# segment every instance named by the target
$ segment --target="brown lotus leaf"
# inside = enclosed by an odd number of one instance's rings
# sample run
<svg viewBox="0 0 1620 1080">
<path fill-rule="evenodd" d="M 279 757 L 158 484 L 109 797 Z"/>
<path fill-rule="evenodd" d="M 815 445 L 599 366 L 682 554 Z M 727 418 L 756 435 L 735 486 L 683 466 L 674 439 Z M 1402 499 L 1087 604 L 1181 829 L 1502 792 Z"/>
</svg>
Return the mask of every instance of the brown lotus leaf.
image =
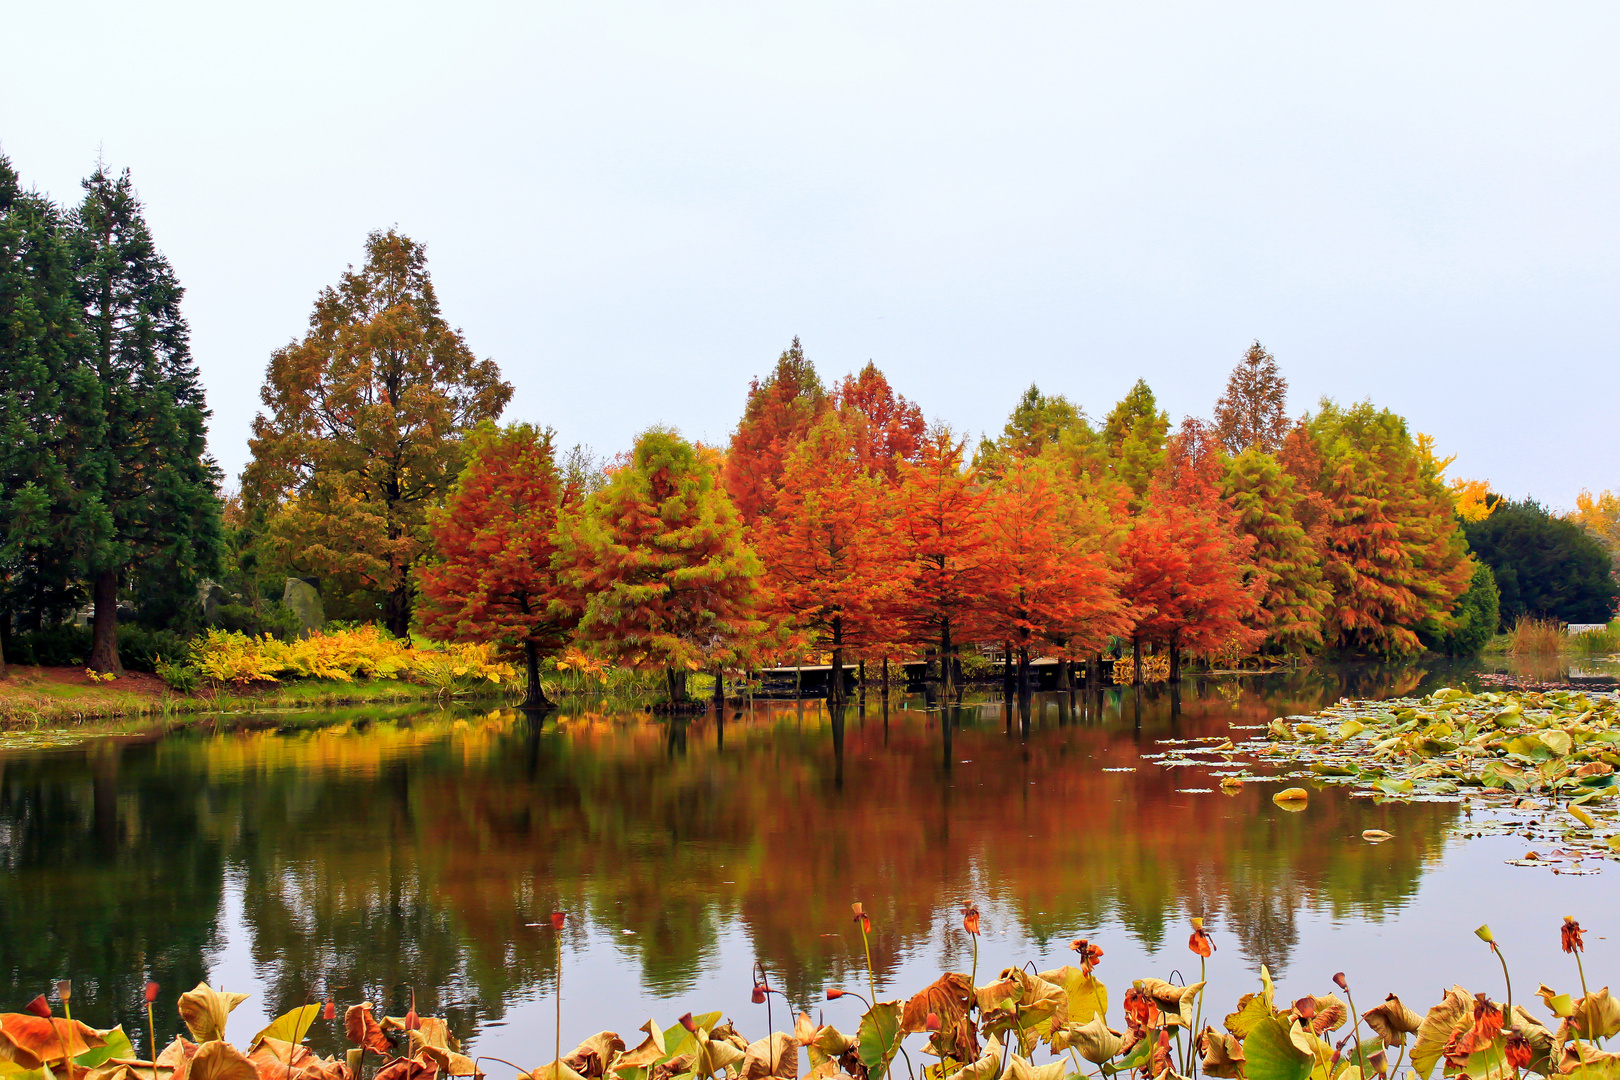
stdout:
<svg viewBox="0 0 1620 1080">
<path fill-rule="evenodd" d="M 200 982 L 194 989 L 181 996 L 178 1005 L 179 1014 L 198 1043 L 223 1039 L 229 1013 L 250 995 L 242 993 L 226 993 L 210 987 L 204 982 Z"/>
<path fill-rule="evenodd" d="M 747 1040 L 736 1032 L 733 1024 L 728 1021 L 717 1025 L 710 1031 L 710 1040 L 726 1043 L 745 1053 L 750 1044 Z"/>
<path fill-rule="evenodd" d="M 1072 1047 L 1086 1060 L 1099 1065 L 1112 1059 L 1124 1048 L 1124 1040 L 1121 1033 L 1108 1028 L 1101 1013 L 1096 1013 L 1084 1024 L 1070 1023 L 1054 1034 L 1051 1044 L 1053 1050 L 1059 1052 Z"/>
<path fill-rule="evenodd" d="M 459 1043 L 450 1033 L 446 1021 L 437 1017 L 411 1017 L 408 1013 L 406 1017 L 384 1017 L 379 1026 L 383 1031 L 396 1030 L 409 1032 L 412 1040 L 411 1056 L 415 1056 L 417 1046 L 435 1046 L 452 1050 L 459 1050 Z"/>
<path fill-rule="evenodd" d="M 200 1045 L 190 1061 L 187 1075 L 190 1080 L 260 1080 L 261 1075 L 255 1064 L 234 1047 L 220 1040 L 211 1040 Z M 286 1073 L 284 1064 L 282 1073 L 273 1074 L 284 1080 Z"/>
<path fill-rule="evenodd" d="M 1243 1075 L 1245 1059 L 1241 1040 L 1229 1034 L 1217 1032 L 1207 1025 L 1200 1039 L 1200 1047 L 1202 1052 L 1201 1065 L 1203 1074 L 1223 1080 L 1234 1080 Z"/>
<path fill-rule="evenodd" d="M 798 1044 L 790 1035 L 778 1032 L 748 1045 L 739 1069 L 739 1077 L 743 1080 L 762 1080 L 772 1077 L 794 1080 L 798 1075 Z"/>
<path fill-rule="evenodd" d="M 1179 1025 L 1190 1029 L 1193 1023 L 1195 1003 L 1205 984 L 1201 982 L 1181 987 L 1159 979 L 1147 978 L 1140 981 L 1140 988 L 1164 1014 L 1164 1022 L 1168 1025 Z"/>
<path fill-rule="evenodd" d="M 0 1014 L 0 1058 L 11 1062 L 26 1070 L 36 1070 L 46 1063 L 80 1055 L 92 1048 L 104 1046 L 106 1041 L 95 1030 L 80 1022 L 57 1018 L 48 1019 L 25 1013 Z"/>
<path fill-rule="evenodd" d="M 294 1080 L 355 1080 L 354 1076 L 344 1062 L 340 1062 L 333 1058 L 318 1058 L 306 1064 L 296 1076 Z"/>
<path fill-rule="evenodd" d="M 943 975 L 934 982 L 909 998 L 904 1008 L 900 1024 L 901 1034 L 925 1031 L 928 1013 L 935 1013 L 939 1018 L 942 1030 L 950 1028 L 955 1021 L 965 1016 L 975 1002 L 974 989 L 966 975 L 953 972 Z"/>
<path fill-rule="evenodd" d="M 817 1027 L 808 1012 L 801 1011 L 797 1014 L 794 1027 L 793 1038 L 800 1046 L 807 1046 L 814 1041 Z"/>
<path fill-rule="evenodd" d="M 83 1076 L 83 1080 L 166 1080 L 172 1072 L 172 1067 L 158 1067 L 154 1074 L 154 1066 L 152 1062 L 136 1059 L 113 1058 L 99 1066 L 88 1070 Z"/>
<path fill-rule="evenodd" d="M 744 1048 L 740 1048 L 730 1041 L 704 1037 L 705 1033 L 700 1029 L 696 1039 L 691 1070 L 703 1076 L 713 1076 L 742 1061 L 745 1053 Z"/>
<path fill-rule="evenodd" d="M 423 1045 L 419 1051 L 419 1056 L 432 1061 L 438 1066 L 439 1073 L 445 1076 L 472 1077 L 482 1075 L 473 1060 L 457 1052 L 441 1046 Z"/>
<path fill-rule="evenodd" d="M 648 1068 L 665 1056 L 666 1052 L 662 1029 L 654 1020 L 650 1020 L 639 1029 L 646 1034 L 646 1038 L 634 1049 L 622 1055 L 616 1064 L 617 1069 Z M 804 1014 L 804 1018 L 808 1019 L 808 1014 Z"/>
<path fill-rule="evenodd" d="M 563 1062 L 555 1061 L 542 1067 L 520 1075 L 516 1080 L 584 1080 Z"/>
<path fill-rule="evenodd" d="M 373 1080 L 434 1080 L 439 1068 L 438 1063 L 433 1058 L 419 1057 L 399 1058 L 379 1069 L 374 1075 Z"/>
<path fill-rule="evenodd" d="M 1407 1035 L 1417 1033 L 1423 1019 L 1404 1005 L 1396 995 L 1390 993 L 1384 1003 L 1362 1014 L 1362 1018 L 1380 1037 L 1385 1047 L 1397 1047 L 1405 1045 Z"/>
<path fill-rule="evenodd" d="M 285 1080 L 301 1071 L 306 1066 L 319 1059 L 307 1046 L 265 1036 L 246 1057 L 256 1070 L 259 1080 Z"/>
<path fill-rule="evenodd" d="M 348 1039 L 357 1045 L 386 1056 L 393 1054 L 393 1048 L 373 1014 L 373 1003 L 363 1002 L 347 1008 L 345 1015 L 345 1029 Z"/>
<path fill-rule="evenodd" d="M 1004 971 L 1001 977 L 995 982 L 975 988 L 976 1003 L 982 1013 L 998 1007 L 1005 1001 L 1016 998 L 1020 991 L 1018 983 L 1010 976 L 1010 971 Z"/>
<path fill-rule="evenodd" d="M 1169 1029 L 1160 1029 L 1156 1041 L 1150 1054 L 1147 1069 L 1148 1074 L 1158 1078 L 1166 1073 L 1173 1073 L 1174 1060 L 1171 1049 Z"/>
<path fill-rule="evenodd" d="M 991 1037 L 985 1047 L 984 1051 L 976 1060 L 964 1066 L 952 1076 L 951 1080 L 994 1080 L 1000 1075 L 1002 1064 L 1002 1046 L 998 1039 Z"/>
<path fill-rule="evenodd" d="M 173 1070 L 173 1076 L 179 1080 L 184 1080 L 186 1068 L 198 1049 L 198 1045 L 177 1035 L 174 1040 L 160 1053 L 155 1063 L 158 1070 L 166 1068 Z"/>
<path fill-rule="evenodd" d="M 1430 1009 L 1419 1026 L 1412 1050 L 1412 1063 L 1420 1076 L 1428 1076 L 1444 1053 L 1454 1034 L 1460 1030 L 1472 1028 L 1474 999 L 1464 988 L 1454 985 L 1441 1002 Z"/>
<path fill-rule="evenodd" d="M 1051 1062 L 1041 1066 L 1034 1066 L 1020 1055 L 1014 1054 L 1010 1056 L 1009 1068 L 1006 1076 L 1011 1080 L 1064 1080 L 1067 1072 L 1067 1063 L 1061 1060 Z"/>
<path fill-rule="evenodd" d="M 1296 1004 L 1294 1011 L 1296 1017 L 1307 1023 L 1310 1031 L 1317 1035 L 1340 1028 L 1348 1018 L 1348 1009 L 1344 1002 L 1332 993 L 1325 996 L 1313 996 L 1301 999 Z M 1301 1005 L 1309 1001 L 1309 1007 L 1301 1011 Z"/>
<path fill-rule="evenodd" d="M 1067 996 L 1067 1023 L 1086 1023 L 1097 1013 L 1106 1013 L 1108 1001 L 1106 986 L 1087 969 L 1064 965 L 1058 968 L 1040 972 L 1038 977 L 1063 988 Z"/>
<path fill-rule="evenodd" d="M 564 1063 L 588 1080 L 596 1080 L 604 1075 L 615 1059 L 625 1051 L 625 1043 L 615 1032 L 602 1031 L 580 1043 L 572 1052 L 563 1058 Z"/>
<path fill-rule="evenodd" d="M 658 1063 L 653 1066 L 648 1080 L 666 1080 L 690 1071 L 696 1056 L 692 1053 L 682 1053 L 671 1058 L 667 1061 Z"/>
<path fill-rule="evenodd" d="M 1611 996 L 1607 987 L 1575 1001 L 1572 1015 L 1561 1022 L 1558 1039 L 1564 1042 L 1569 1036 L 1578 1035 L 1584 1039 L 1607 1038 L 1620 1031 L 1620 1002 Z"/>
</svg>

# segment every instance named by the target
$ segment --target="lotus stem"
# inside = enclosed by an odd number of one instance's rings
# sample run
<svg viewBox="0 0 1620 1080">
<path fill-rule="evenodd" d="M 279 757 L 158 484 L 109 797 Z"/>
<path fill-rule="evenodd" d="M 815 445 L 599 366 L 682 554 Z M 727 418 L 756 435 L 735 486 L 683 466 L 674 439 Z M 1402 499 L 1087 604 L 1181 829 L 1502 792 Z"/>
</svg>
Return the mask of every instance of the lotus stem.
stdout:
<svg viewBox="0 0 1620 1080">
<path fill-rule="evenodd" d="M 149 1050 L 153 1064 L 153 1080 L 157 1080 L 157 1069 L 156 1062 L 158 1055 L 155 1033 L 155 1023 L 153 1017 L 152 1003 L 147 1000 L 146 1005 L 149 1033 Z"/>
<path fill-rule="evenodd" d="M 562 991 L 561 987 L 563 960 L 562 935 L 560 928 L 556 934 L 557 946 L 556 1005 L 556 1017 L 554 1067 L 554 1080 L 557 1073 L 560 1073 L 560 1044 Z"/>
<path fill-rule="evenodd" d="M 1578 948 L 1572 951 L 1576 961 L 1583 994 L 1581 1010 L 1583 1015 L 1582 1019 L 1587 1025 L 1589 1029 L 1588 1039 L 1601 1049 L 1602 1041 L 1596 1034 L 1592 1020 L 1593 1016 L 1590 996 L 1584 975 L 1584 968 L 1581 958 L 1581 950 Z"/>
<path fill-rule="evenodd" d="M 864 918 L 860 923 L 863 940 L 863 947 L 868 966 L 869 988 L 872 1003 L 876 1001 L 875 978 L 871 957 L 869 939 Z M 869 1002 L 868 1007 L 872 1007 Z"/>
<path fill-rule="evenodd" d="M 1492 941 L 1492 949 L 1496 954 L 1503 969 L 1506 988 L 1506 1011 L 1508 1027 L 1512 1028 L 1512 1001 L 1511 980 L 1504 956 L 1498 946 Z"/>
</svg>

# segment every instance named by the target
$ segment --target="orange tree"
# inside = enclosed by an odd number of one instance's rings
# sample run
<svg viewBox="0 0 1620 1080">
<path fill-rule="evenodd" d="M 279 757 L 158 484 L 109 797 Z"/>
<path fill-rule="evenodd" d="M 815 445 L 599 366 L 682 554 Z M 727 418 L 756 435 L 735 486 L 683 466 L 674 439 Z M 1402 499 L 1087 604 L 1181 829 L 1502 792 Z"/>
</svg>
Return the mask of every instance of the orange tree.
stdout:
<svg viewBox="0 0 1620 1080">
<path fill-rule="evenodd" d="M 440 640 L 495 641 L 509 651 L 524 653 L 528 680 L 525 707 L 547 706 L 539 676 L 539 660 L 565 646 L 580 617 L 580 599 L 554 566 L 559 516 L 578 496 L 561 481 L 554 457 L 552 432 L 521 423 L 499 428 L 487 421 L 469 435 L 464 445 L 468 460 L 442 508 L 430 513 L 427 527 L 434 553 L 417 573 L 422 602 L 417 616 L 425 633 Z"/>
<path fill-rule="evenodd" d="M 745 522 L 751 523 L 770 510 L 785 459 L 793 446 L 828 407 L 828 398 L 812 363 L 805 357 L 797 336 L 789 348 L 781 354 L 771 375 L 763 382 L 756 379 L 751 383 L 743 416 L 732 436 L 725 462 L 724 482 L 731 498 Z"/>
<path fill-rule="evenodd" d="M 1139 657 L 1143 641 L 1169 646 L 1171 682 L 1179 681 L 1182 649 L 1210 653 L 1231 647 L 1246 653 L 1263 640 L 1264 634 L 1245 624 L 1256 611 L 1261 584 L 1249 566 L 1254 540 L 1237 532 L 1230 508 L 1220 499 L 1213 483 L 1217 466 L 1212 449 L 1189 433 L 1171 440 L 1166 461 L 1148 491 L 1146 505 L 1119 549 L 1125 576 L 1122 589 L 1133 610 L 1133 638 Z"/>
<path fill-rule="evenodd" d="M 1017 651 L 1019 695 L 1029 692 L 1028 673 L 1031 648 L 1046 642 L 1062 642 L 1068 651 L 1097 649 L 1111 635 L 1128 633 L 1132 624 L 1117 590 L 1118 578 L 1102 548 L 1102 535 L 1084 515 L 1080 493 L 1059 464 L 1049 458 L 1013 458 L 999 481 L 989 486 L 984 518 L 987 530 L 985 564 L 991 578 L 982 620 L 986 629 Z"/>
<path fill-rule="evenodd" d="M 973 639 L 982 629 L 980 616 L 992 591 L 992 574 L 988 561 L 985 509 L 987 494 L 963 467 L 963 444 L 947 431 L 938 431 L 925 441 L 917 461 L 901 463 L 895 522 L 889 536 L 899 562 L 905 566 L 904 585 L 894 616 L 904 625 L 913 644 L 939 649 L 942 692 L 949 695 L 954 642 Z"/>
<path fill-rule="evenodd" d="M 756 529 L 757 545 L 767 578 L 770 612 L 830 648 L 832 660 L 831 695 L 834 702 L 843 700 L 843 670 L 846 646 L 870 647 L 879 635 L 880 611 L 899 596 L 899 570 L 895 548 L 887 542 L 884 506 L 886 484 L 863 466 L 851 439 L 865 419 L 828 412 L 788 454 L 773 511 Z"/>
<path fill-rule="evenodd" d="M 736 509 L 718 481 L 718 461 L 667 428 L 651 428 L 639 437 L 629 463 L 616 470 L 605 487 L 588 498 L 563 531 L 563 555 L 568 579 L 587 599 L 578 635 L 615 661 L 639 668 L 664 670 L 671 703 L 685 702 L 687 673 L 708 666 L 720 666 L 740 660 L 764 628 L 756 613 L 761 564 L 746 542 Z"/>
<path fill-rule="evenodd" d="M 857 460 L 868 470 L 881 472 L 891 481 L 897 478 L 899 460 L 913 460 L 925 439 L 926 424 L 920 408 L 902 396 L 896 395 L 887 380 L 870 361 L 858 375 L 845 376 L 835 390 L 835 407 L 851 421 L 857 412 L 861 421 L 852 429 L 851 436 Z"/>
</svg>

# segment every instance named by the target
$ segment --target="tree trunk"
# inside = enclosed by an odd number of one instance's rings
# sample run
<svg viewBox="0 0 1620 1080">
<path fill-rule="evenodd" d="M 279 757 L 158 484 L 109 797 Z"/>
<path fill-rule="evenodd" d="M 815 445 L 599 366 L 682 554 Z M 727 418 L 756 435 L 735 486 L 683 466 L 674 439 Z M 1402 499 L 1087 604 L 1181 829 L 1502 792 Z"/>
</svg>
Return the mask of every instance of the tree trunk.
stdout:
<svg viewBox="0 0 1620 1080">
<path fill-rule="evenodd" d="M 521 707 L 528 709 L 541 709 L 550 707 L 552 703 L 544 694 L 539 672 L 539 650 L 535 641 L 525 641 L 525 657 L 527 680 L 527 691 Z"/>
<path fill-rule="evenodd" d="M 1018 694 L 1021 702 L 1027 701 L 1030 695 L 1029 664 L 1029 652 L 1027 646 L 1021 646 L 1018 652 Z"/>
<path fill-rule="evenodd" d="M 725 694 L 724 671 L 722 666 L 716 665 L 714 672 L 714 686 L 713 699 L 717 714 L 723 718 L 725 706 Z"/>
<path fill-rule="evenodd" d="M 7 678 L 7 670 L 5 661 L 4 646 L 4 634 L 0 634 L 0 679 Z M 0 616 L 8 618 L 10 616 Z"/>
<path fill-rule="evenodd" d="M 1141 642 L 1139 636 L 1133 635 L 1132 641 L 1133 647 L 1133 668 L 1132 685 L 1140 687 L 1143 683 L 1141 656 Z"/>
<path fill-rule="evenodd" d="M 1102 653 L 1095 653 L 1090 663 L 1088 678 L 1088 688 L 1101 690 L 1103 685 L 1102 678 Z"/>
<path fill-rule="evenodd" d="M 683 704 L 686 700 L 686 674 L 684 670 L 679 670 L 674 667 L 666 667 L 666 682 L 669 699 L 671 704 Z"/>
<path fill-rule="evenodd" d="M 943 701 L 949 702 L 951 683 L 951 645 L 949 620 L 944 620 L 941 627 L 940 669 L 941 675 L 941 692 Z"/>
<path fill-rule="evenodd" d="M 1068 691 L 1072 689 L 1072 683 L 1070 675 L 1070 660 L 1065 656 L 1060 656 L 1058 660 L 1057 682 L 1056 689 L 1060 691 Z"/>
<path fill-rule="evenodd" d="M 384 606 L 384 622 L 389 633 L 409 643 L 410 639 L 411 605 L 410 591 L 408 582 L 402 580 L 401 584 L 387 594 Z"/>
<path fill-rule="evenodd" d="M 1170 643 L 1169 668 L 1168 681 L 1172 684 L 1178 684 L 1181 680 L 1181 660 L 1179 640 L 1179 635 L 1173 636 Z"/>
<path fill-rule="evenodd" d="M 882 675 L 881 697 L 884 702 L 887 702 L 889 697 L 889 660 L 886 654 L 882 660 L 881 677 Z"/>
<path fill-rule="evenodd" d="M 116 571 L 106 570 L 95 576 L 93 588 L 94 608 L 91 652 L 87 666 L 97 672 L 122 676 L 124 672 L 118 652 L 116 614 L 117 592 Z"/>
<path fill-rule="evenodd" d="M 845 702 L 842 623 L 841 617 L 835 616 L 832 622 L 833 638 L 832 643 L 830 681 L 828 697 L 830 703 L 841 705 Z"/>
<path fill-rule="evenodd" d="M 1010 642 L 1004 642 L 1003 659 L 1003 679 L 1005 700 L 1010 704 L 1014 700 L 1015 684 L 1015 675 Z"/>
</svg>

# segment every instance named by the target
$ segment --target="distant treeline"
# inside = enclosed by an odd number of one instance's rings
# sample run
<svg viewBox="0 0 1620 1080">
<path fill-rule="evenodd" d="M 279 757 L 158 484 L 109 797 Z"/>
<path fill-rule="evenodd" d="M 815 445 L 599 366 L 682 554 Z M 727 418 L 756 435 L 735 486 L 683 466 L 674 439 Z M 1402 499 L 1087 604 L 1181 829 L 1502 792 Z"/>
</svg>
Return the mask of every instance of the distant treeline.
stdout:
<svg viewBox="0 0 1620 1080">
<path fill-rule="evenodd" d="M 118 671 L 118 618 L 187 633 L 208 625 L 287 635 L 295 623 L 276 599 L 287 576 L 318 580 L 328 614 L 452 640 L 495 640 L 532 665 L 572 645 L 622 664 L 666 670 L 671 695 L 682 697 L 686 672 L 830 659 L 835 664 L 953 654 L 965 646 L 990 646 L 1025 665 L 1036 654 L 1086 659 L 1120 644 L 1221 661 L 1329 650 L 1396 659 L 1422 651 L 1477 652 L 1507 613 L 1606 622 L 1617 600 L 1599 499 L 1583 501 L 1581 525 L 1443 477 L 1448 463 L 1398 416 L 1365 402 L 1289 416 L 1285 380 L 1258 341 L 1242 356 L 1210 418 L 1171 422 L 1143 381 L 1101 417 L 1031 385 L 998 436 L 970 443 L 897 394 L 874 364 L 828 387 L 795 340 L 766 378 L 754 381 L 728 447 L 695 446 L 667 427 L 647 430 L 631 451 L 600 462 L 583 446 L 560 452 L 549 429 L 496 423 L 513 393 L 492 360 L 478 358 L 440 313 L 421 245 L 391 230 L 370 236 L 364 265 L 318 296 L 307 333 L 271 356 L 239 495 L 222 500 L 220 474 L 204 452 L 205 408 L 172 270 L 153 245 L 128 178 L 97 169 L 71 212 L 25 191 L 0 159 L 0 528 L 0 636 L 52 627 L 90 601 L 94 606 L 90 667 Z"/>
</svg>

